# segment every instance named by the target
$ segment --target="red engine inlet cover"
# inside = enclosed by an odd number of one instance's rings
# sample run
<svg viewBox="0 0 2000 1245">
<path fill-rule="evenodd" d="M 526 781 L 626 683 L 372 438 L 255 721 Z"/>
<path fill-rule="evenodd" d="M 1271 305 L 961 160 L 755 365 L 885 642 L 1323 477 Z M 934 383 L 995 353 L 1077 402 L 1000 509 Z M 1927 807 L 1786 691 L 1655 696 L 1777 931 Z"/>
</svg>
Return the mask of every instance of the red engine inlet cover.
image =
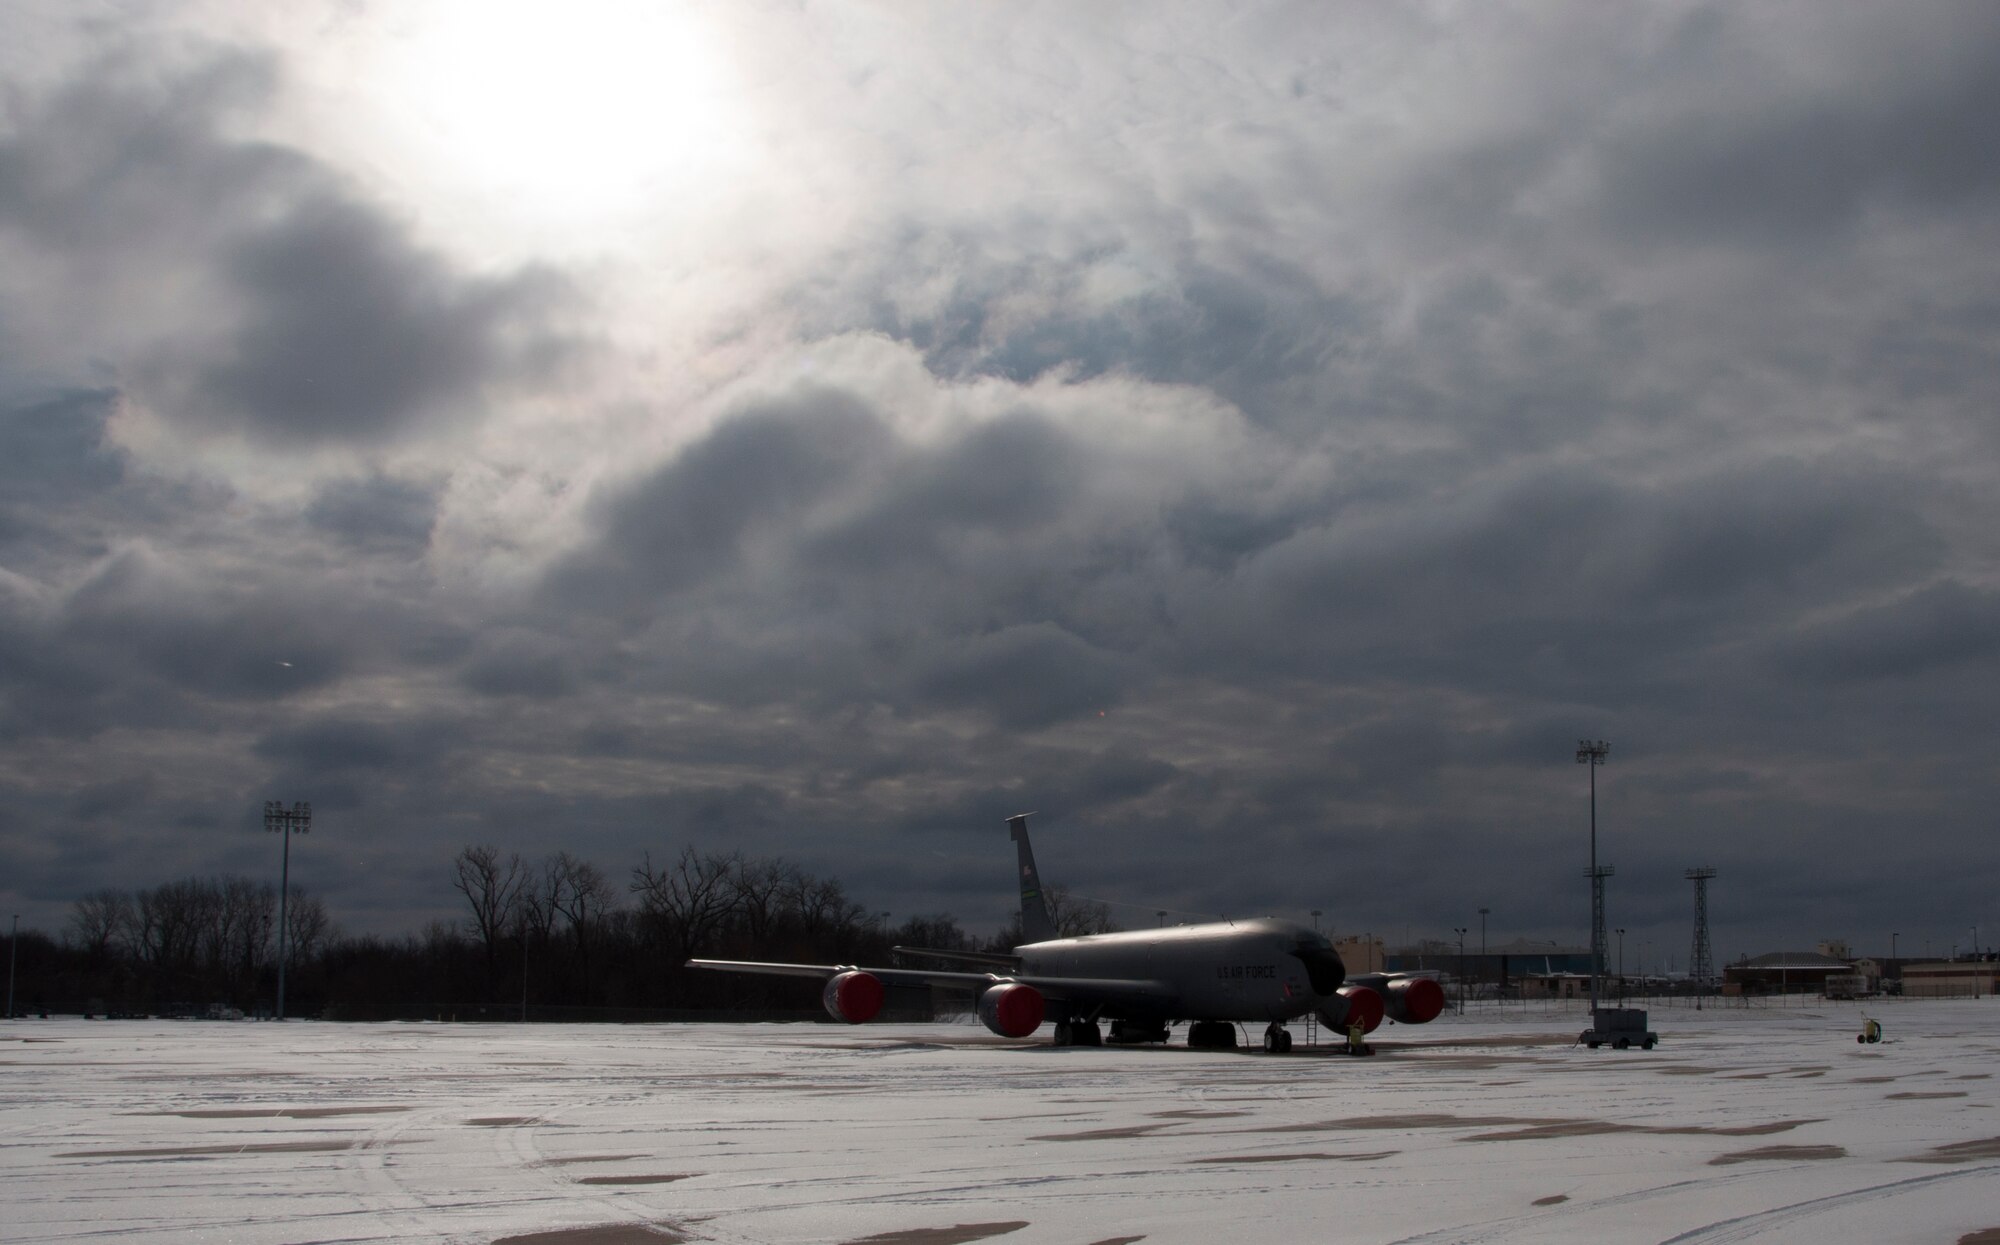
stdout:
<svg viewBox="0 0 2000 1245">
<path fill-rule="evenodd" d="M 872 1019 L 880 1012 L 884 999 L 884 986 L 878 978 L 864 971 L 851 970 L 837 974 L 826 982 L 822 998 L 824 1007 L 833 1018 L 853 1024 L 863 1023 Z"/>
<path fill-rule="evenodd" d="M 1437 981 L 1427 978 L 1412 978 L 1391 982 L 1389 987 L 1393 1000 L 1392 1018 L 1401 1023 L 1420 1024 L 1430 1022 L 1442 1012 L 1445 1002 L 1444 991 Z"/>
<path fill-rule="evenodd" d="M 1337 992 L 1347 1003 L 1345 1025 L 1359 1024 L 1365 1033 L 1373 1032 L 1382 1023 L 1385 1007 L 1382 997 L 1372 988 L 1365 986 L 1343 986 Z"/>
<path fill-rule="evenodd" d="M 1012 1038 L 1026 1037 L 1040 1027 L 1045 1017 L 1045 1002 L 1039 991 L 1018 982 L 992 986 L 980 996 L 976 1010 L 981 1020 L 993 1033 Z"/>
</svg>

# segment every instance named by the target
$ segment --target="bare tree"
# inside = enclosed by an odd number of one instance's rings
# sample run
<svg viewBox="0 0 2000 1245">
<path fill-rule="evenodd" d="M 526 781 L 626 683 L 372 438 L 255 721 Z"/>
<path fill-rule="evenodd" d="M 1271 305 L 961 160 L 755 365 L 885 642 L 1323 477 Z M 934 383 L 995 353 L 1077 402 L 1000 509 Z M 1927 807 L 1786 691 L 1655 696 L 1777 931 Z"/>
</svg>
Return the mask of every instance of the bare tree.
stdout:
<svg viewBox="0 0 2000 1245">
<path fill-rule="evenodd" d="M 911 916 L 890 935 L 897 945 L 914 949 L 927 949 L 949 951 L 973 949 L 973 941 L 960 927 L 954 917 L 944 913 Z"/>
<path fill-rule="evenodd" d="M 93 965 L 102 966 L 110 957 L 113 946 L 130 927 L 132 919 L 132 899 L 124 892 L 108 888 L 89 893 L 74 902 L 70 919 L 70 930 L 75 943 L 86 955 Z"/>
<path fill-rule="evenodd" d="M 1059 936 L 1072 937 L 1114 932 L 1120 928 L 1112 919 L 1108 906 L 1102 902 L 1075 897 L 1061 886 L 1045 888 L 1050 912 Z"/>
<path fill-rule="evenodd" d="M 208 889 L 199 879 L 190 878 L 135 892 L 127 936 L 139 960 L 157 974 L 187 973 L 193 969 L 199 954 L 210 901 Z"/>
<path fill-rule="evenodd" d="M 648 854 L 634 871 L 630 889 L 639 896 L 643 912 L 663 930 L 677 952 L 677 962 L 695 956 L 735 911 L 737 896 L 730 882 L 738 862 L 737 855 L 700 854 L 690 847 L 684 848 L 673 864 L 655 870 Z"/>
<path fill-rule="evenodd" d="M 551 857 L 537 870 L 524 866 L 518 901 L 517 917 L 524 933 L 535 937 L 539 942 L 546 943 L 551 937 L 560 906 L 566 881 L 557 864 L 557 858 Z"/>
<path fill-rule="evenodd" d="M 1075 937 L 1100 933 L 1116 932 L 1120 927 L 1112 920 L 1108 906 L 1101 902 L 1074 898 L 1061 886 L 1048 886 L 1043 890 L 1058 937 Z M 1017 912 L 987 945 L 987 949 L 1008 952 L 1025 941 L 1020 918 Z"/>
<path fill-rule="evenodd" d="M 737 910 L 753 947 L 759 955 L 767 952 L 775 925 L 785 913 L 787 892 L 797 889 L 798 870 L 780 860 L 771 858 L 738 859 L 731 880 L 737 902 Z"/>
<path fill-rule="evenodd" d="M 465 897 L 471 909 L 470 930 L 483 946 L 489 986 L 492 980 L 498 947 L 513 922 L 526 874 L 526 867 L 518 854 L 510 854 L 503 860 L 496 848 L 484 845 L 464 847 L 454 859 L 454 885 Z"/>
<path fill-rule="evenodd" d="M 334 936 L 333 925 L 323 901 L 298 887 L 291 887 L 285 914 L 287 940 L 286 953 L 291 967 L 311 961 Z"/>
<path fill-rule="evenodd" d="M 566 921 L 577 957 L 579 996 L 589 1003 L 592 991 L 591 952 L 605 918 L 612 910 L 616 897 L 612 884 L 594 864 L 570 855 L 565 849 L 548 860 L 547 869 L 552 881 L 550 891 L 553 908 Z"/>
<path fill-rule="evenodd" d="M 611 908 L 615 899 L 615 893 L 610 882 L 594 864 L 561 851 L 549 861 L 549 868 L 556 881 L 554 905 L 574 933 L 589 926 Z"/>
<path fill-rule="evenodd" d="M 275 899 L 273 887 L 238 876 L 228 876 L 209 883 L 210 901 L 206 909 L 208 922 L 203 934 L 203 959 L 216 974 L 227 981 L 232 991 L 240 993 L 253 986 L 258 968 L 267 960 L 275 924 Z"/>
</svg>

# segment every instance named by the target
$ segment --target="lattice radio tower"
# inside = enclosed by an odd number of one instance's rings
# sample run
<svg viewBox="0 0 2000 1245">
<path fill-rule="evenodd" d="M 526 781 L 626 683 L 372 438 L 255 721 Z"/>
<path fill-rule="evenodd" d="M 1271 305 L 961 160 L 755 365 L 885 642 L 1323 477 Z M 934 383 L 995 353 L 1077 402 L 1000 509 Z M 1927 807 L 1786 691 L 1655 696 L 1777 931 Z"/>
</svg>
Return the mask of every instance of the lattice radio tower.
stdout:
<svg viewBox="0 0 2000 1245">
<path fill-rule="evenodd" d="M 1707 903 L 1707 882 L 1718 875 L 1715 867 L 1703 866 L 1685 870 L 1684 877 L 1694 882 L 1696 899 L 1694 932 L 1689 971 L 1690 980 L 1700 987 L 1712 985 L 1715 977 L 1711 951 Z"/>
<path fill-rule="evenodd" d="M 1614 872 L 1609 865 L 1600 866 L 1597 856 L 1595 769 L 1605 763 L 1609 747 L 1606 741 L 1585 739 L 1579 742 L 1575 760 L 1590 766 L 1590 858 L 1587 876 L 1591 884 L 1592 926 L 1590 993 L 1593 1014 L 1598 1005 L 1606 951 L 1604 908 L 1604 880 Z"/>
</svg>

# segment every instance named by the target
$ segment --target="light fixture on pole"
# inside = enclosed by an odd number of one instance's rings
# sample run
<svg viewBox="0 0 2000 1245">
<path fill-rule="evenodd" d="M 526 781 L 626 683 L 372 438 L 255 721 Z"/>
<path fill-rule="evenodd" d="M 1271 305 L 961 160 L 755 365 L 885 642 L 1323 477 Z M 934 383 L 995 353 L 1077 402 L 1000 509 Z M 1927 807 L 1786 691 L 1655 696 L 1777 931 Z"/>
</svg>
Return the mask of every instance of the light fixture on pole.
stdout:
<svg viewBox="0 0 2000 1245">
<path fill-rule="evenodd" d="M 285 984 L 288 953 L 288 923 L 287 919 L 289 842 L 292 835 L 309 833 L 311 826 L 311 806 L 305 802 L 294 803 L 288 810 L 281 801 L 267 801 L 264 806 L 264 827 L 266 831 L 280 834 L 282 839 L 278 924 L 279 928 L 276 1019 L 282 1021 L 285 1017 Z"/>
</svg>

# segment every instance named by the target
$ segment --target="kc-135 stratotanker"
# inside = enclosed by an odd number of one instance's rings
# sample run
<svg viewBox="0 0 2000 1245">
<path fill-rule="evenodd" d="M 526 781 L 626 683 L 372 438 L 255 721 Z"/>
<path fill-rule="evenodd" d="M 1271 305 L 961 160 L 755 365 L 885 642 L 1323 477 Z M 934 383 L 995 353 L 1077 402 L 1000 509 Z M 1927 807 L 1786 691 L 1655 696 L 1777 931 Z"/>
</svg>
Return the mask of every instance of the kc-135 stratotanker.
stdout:
<svg viewBox="0 0 2000 1245">
<path fill-rule="evenodd" d="M 1063 938 L 1056 929 L 1043 894 L 1024 814 L 1007 820 L 1019 856 L 1022 944 L 1009 955 L 897 948 L 980 966 L 981 972 L 690 959 L 690 967 L 736 972 L 823 978 L 823 1003 L 833 1018 L 858 1025 L 879 1014 L 887 987 L 951 987 L 974 992 L 980 1021 L 1001 1037 L 1025 1038 L 1053 1019 L 1055 1045 L 1097 1045 L 1106 1040 L 1118 1043 L 1166 1042 L 1172 1024 L 1187 1021 L 1189 1046 L 1234 1047 L 1238 1022 L 1265 1022 L 1264 1050 L 1282 1054 L 1293 1045 L 1286 1023 L 1314 1014 L 1338 1033 L 1372 1032 L 1384 1018 L 1407 1024 L 1427 1023 L 1442 1011 L 1445 995 L 1435 979 L 1406 973 L 1350 974 L 1327 938 L 1310 927 L 1279 919 L 1262 918 Z"/>
</svg>

